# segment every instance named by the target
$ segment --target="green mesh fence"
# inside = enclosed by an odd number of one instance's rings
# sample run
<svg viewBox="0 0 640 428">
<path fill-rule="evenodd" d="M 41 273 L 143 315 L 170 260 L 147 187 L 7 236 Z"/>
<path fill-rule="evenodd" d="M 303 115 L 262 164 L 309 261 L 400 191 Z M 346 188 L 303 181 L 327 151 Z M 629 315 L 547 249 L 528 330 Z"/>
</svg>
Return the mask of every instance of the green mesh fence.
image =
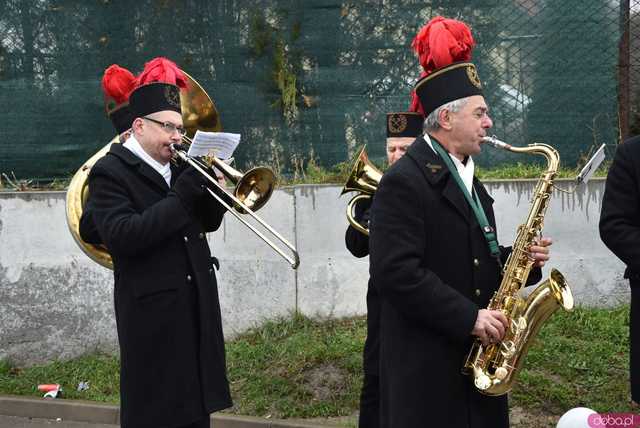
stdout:
<svg viewBox="0 0 640 428">
<path fill-rule="evenodd" d="M 201 0 L 141 0 L 134 2 L 111 0 L 0 0 L 0 172 L 14 172 L 17 177 L 46 179 L 70 176 L 86 159 L 110 140 L 114 133 L 105 116 L 99 82 L 104 68 L 115 62 L 138 73 L 148 59 L 160 55 L 170 57 L 200 82 L 217 104 L 224 129 L 244 135 L 235 157 L 241 170 L 253 164 L 267 164 L 286 175 L 312 159 L 326 167 L 348 160 L 360 144 L 367 144 L 371 158 L 381 162 L 384 156 L 385 112 L 407 110 L 410 90 L 421 72 L 409 44 L 419 28 L 437 14 L 464 20 L 470 25 L 478 44 L 474 54 L 494 121 L 493 134 L 517 146 L 540 140 L 557 147 L 565 164 L 574 165 L 596 144 L 607 143 L 612 148 L 627 132 L 639 132 L 638 105 L 640 86 L 640 0 L 620 1 L 589 0 L 437 1 L 389 0 L 346 2 L 331 0 Z M 476 162 L 483 166 L 531 159 L 485 149 Z"/>
</svg>

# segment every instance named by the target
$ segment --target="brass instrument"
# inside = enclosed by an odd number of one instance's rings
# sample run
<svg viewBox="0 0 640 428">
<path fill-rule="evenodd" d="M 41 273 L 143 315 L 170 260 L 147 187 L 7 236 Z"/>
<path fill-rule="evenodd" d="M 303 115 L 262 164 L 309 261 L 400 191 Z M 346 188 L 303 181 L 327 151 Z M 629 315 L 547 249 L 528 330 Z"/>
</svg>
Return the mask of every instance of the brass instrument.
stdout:
<svg viewBox="0 0 640 428">
<path fill-rule="evenodd" d="M 559 155 L 555 149 L 545 144 L 532 144 L 526 147 L 514 147 L 493 137 L 485 137 L 483 141 L 495 147 L 518 153 L 529 153 L 542 155 L 547 159 L 548 167 L 539 180 L 532 200 L 532 206 L 525 223 L 519 226 L 512 251 L 503 269 L 503 277 L 499 288 L 492 298 L 487 309 L 502 311 L 510 322 L 502 342 L 485 346 L 476 338 L 464 364 L 463 372 L 472 376 L 475 386 L 481 393 L 494 396 L 505 394 L 512 389 L 515 379 L 521 368 L 529 346 L 544 322 L 560 307 L 568 311 L 572 310 L 574 302 L 569 286 L 561 273 L 553 268 L 550 277 L 542 283 L 525 299 L 519 293 L 525 285 L 534 262 L 528 255 L 528 248 L 537 236 L 541 234 L 545 214 L 551 194 L 554 180 L 559 164 Z"/>
<path fill-rule="evenodd" d="M 291 257 L 287 255 L 262 233 L 243 219 L 221 198 L 208 188 L 209 193 L 225 206 L 231 213 L 289 262 L 294 269 L 299 265 L 299 257 L 295 248 L 285 239 L 254 213 L 266 203 L 272 194 L 275 184 L 275 175 L 267 168 L 259 167 L 242 174 L 214 156 L 207 156 L 206 162 L 190 158 L 183 150 L 174 150 L 176 155 L 196 168 L 212 184 L 232 200 L 236 211 L 249 214 L 293 252 Z M 79 232 L 79 223 L 89 193 L 88 178 L 91 167 L 110 150 L 111 144 L 119 143 L 119 137 L 117 136 L 88 160 L 74 175 L 67 190 L 66 205 L 66 218 L 72 236 L 81 249 L 93 260 L 106 268 L 113 269 L 113 262 L 107 248 L 101 245 L 93 245 L 82 241 Z M 181 106 L 183 122 L 188 136 L 192 137 L 198 129 L 205 131 L 221 131 L 221 126 L 218 112 L 213 102 L 201 86 L 188 74 L 184 73 L 188 81 L 187 90 L 181 92 Z M 231 195 L 209 172 L 213 166 L 217 168 L 236 186 Z M 190 145 L 191 138 L 184 136 L 183 141 Z"/>
<path fill-rule="evenodd" d="M 372 198 L 376 191 L 383 173 L 370 162 L 366 153 L 366 146 L 364 146 L 356 157 L 350 174 L 340 194 L 355 191 L 360 193 L 352 198 L 347 206 L 346 215 L 350 225 L 360 232 L 368 236 L 369 230 L 354 219 L 353 211 L 356 203 L 360 200 Z"/>
<path fill-rule="evenodd" d="M 268 168 L 260 167 L 254 168 L 243 175 L 215 157 L 209 156 L 206 163 L 188 156 L 186 152 L 173 146 L 174 152 L 178 157 L 192 166 L 199 172 L 212 184 L 225 193 L 227 197 L 233 201 L 233 208 L 221 197 L 208 187 L 206 189 L 209 193 L 213 197 L 241 222 L 267 243 L 270 247 L 290 263 L 291 267 L 295 270 L 299 265 L 299 257 L 296 248 L 253 212 L 265 204 L 272 193 L 276 176 Z M 251 225 L 234 211 L 244 214 L 248 214 L 282 243 L 291 250 L 292 256 L 288 255 L 263 233 Z M 233 195 L 228 193 L 209 172 L 211 166 L 215 166 L 236 185 Z"/>
</svg>

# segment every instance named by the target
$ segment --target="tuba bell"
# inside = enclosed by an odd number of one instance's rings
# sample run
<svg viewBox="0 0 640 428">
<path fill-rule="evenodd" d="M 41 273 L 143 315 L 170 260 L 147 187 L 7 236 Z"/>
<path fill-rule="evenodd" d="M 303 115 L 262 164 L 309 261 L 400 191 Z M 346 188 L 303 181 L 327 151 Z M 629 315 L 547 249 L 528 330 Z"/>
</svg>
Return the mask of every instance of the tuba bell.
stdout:
<svg viewBox="0 0 640 428">
<path fill-rule="evenodd" d="M 353 211 L 356 203 L 361 200 L 367 199 L 371 199 L 376 191 L 383 173 L 369 160 L 365 150 L 366 144 L 356 157 L 350 174 L 341 192 L 341 195 L 354 191 L 360 193 L 352 198 L 347 206 L 346 215 L 350 225 L 360 232 L 368 236 L 369 234 L 369 229 L 358 222 L 353 215 Z"/>
<path fill-rule="evenodd" d="M 68 188 L 66 198 L 66 218 L 71 235 L 83 252 L 95 262 L 109 269 L 113 269 L 113 262 L 107 248 L 102 245 L 93 245 L 82 240 L 79 232 L 80 220 L 89 194 L 88 177 L 91 169 L 98 160 L 108 153 L 112 144 L 119 144 L 119 136 L 115 136 L 112 140 L 85 162 L 73 176 Z M 184 73 L 188 81 L 188 91 L 181 91 L 181 105 L 183 122 L 188 135 L 194 136 L 196 129 L 210 131 L 221 131 L 221 126 L 218 112 L 213 102 L 199 84 L 188 74 Z"/>
</svg>

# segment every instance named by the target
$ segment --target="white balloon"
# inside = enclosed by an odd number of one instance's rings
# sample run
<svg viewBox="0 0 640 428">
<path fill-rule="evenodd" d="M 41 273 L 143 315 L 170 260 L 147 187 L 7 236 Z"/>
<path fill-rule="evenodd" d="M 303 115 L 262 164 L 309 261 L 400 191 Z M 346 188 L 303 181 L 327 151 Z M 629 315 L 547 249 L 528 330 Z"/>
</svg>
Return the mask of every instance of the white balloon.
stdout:
<svg viewBox="0 0 640 428">
<path fill-rule="evenodd" d="M 588 408 L 581 407 L 571 409 L 564 414 L 559 420 L 555 428 L 591 428 L 588 423 L 588 419 L 589 415 L 598 413 L 593 410 Z"/>
</svg>

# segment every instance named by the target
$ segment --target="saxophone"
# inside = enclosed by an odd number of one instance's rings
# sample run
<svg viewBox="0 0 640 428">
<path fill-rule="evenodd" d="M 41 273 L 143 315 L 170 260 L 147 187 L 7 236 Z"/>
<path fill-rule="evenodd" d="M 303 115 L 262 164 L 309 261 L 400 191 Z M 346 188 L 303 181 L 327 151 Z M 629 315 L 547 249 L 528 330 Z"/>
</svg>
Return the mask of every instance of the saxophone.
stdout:
<svg viewBox="0 0 640 428">
<path fill-rule="evenodd" d="M 562 274 L 557 269 L 552 269 L 550 277 L 542 283 L 525 299 L 520 295 L 520 291 L 525 285 L 534 262 L 527 254 L 527 250 L 536 236 L 541 235 L 544 217 L 552 191 L 553 183 L 559 164 L 559 155 L 555 149 L 545 144 L 532 144 L 526 147 L 514 147 L 493 137 L 485 137 L 483 141 L 495 147 L 518 153 L 528 153 L 544 155 L 549 166 L 542 175 L 536 187 L 531 208 L 525 223 L 519 226 L 512 251 L 503 269 L 501 284 L 490 301 L 487 309 L 502 311 L 509 321 L 509 325 L 501 342 L 484 346 L 477 337 L 474 341 L 463 368 L 463 373 L 471 376 L 477 389 L 484 394 L 494 396 L 505 394 L 511 390 L 516 377 L 521 368 L 528 349 L 543 324 L 559 307 L 571 312 L 573 305 L 573 296 Z"/>
</svg>

